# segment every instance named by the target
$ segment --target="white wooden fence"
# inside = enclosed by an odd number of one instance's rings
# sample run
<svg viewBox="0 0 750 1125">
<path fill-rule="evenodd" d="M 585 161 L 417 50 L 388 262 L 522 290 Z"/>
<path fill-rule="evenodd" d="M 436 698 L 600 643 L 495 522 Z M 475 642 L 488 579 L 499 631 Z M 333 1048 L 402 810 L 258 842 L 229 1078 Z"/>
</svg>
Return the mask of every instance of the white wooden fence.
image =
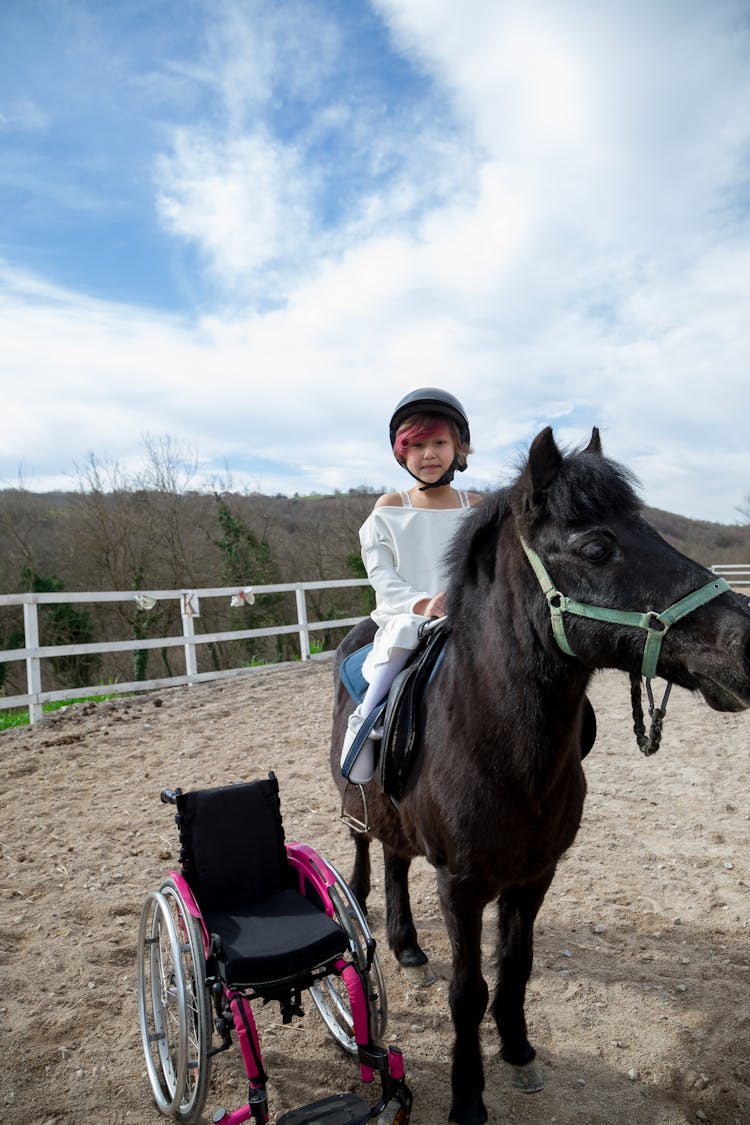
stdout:
<svg viewBox="0 0 750 1125">
<path fill-rule="evenodd" d="M 0 696 L 0 710 L 28 706 L 30 723 L 34 723 L 43 718 L 43 702 L 156 689 L 164 687 L 232 677 L 251 671 L 247 667 L 197 672 L 197 645 L 287 634 L 298 634 L 302 661 L 310 659 L 310 633 L 335 627 L 351 627 L 363 618 L 355 617 L 318 622 L 308 621 L 305 591 L 370 585 L 366 579 L 343 580 L 284 584 L 253 587 L 255 595 L 295 592 L 297 622 L 286 625 L 197 635 L 194 630 L 195 610 L 201 598 L 231 598 L 241 593 L 234 587 L 186 590 L 148 591 L 147 596 L 157 601 L 178 600 L 180 607 L 183 633 L 177 636 L 74 645 L 39 646 L 38 605 L 60 603 L 69 604 L 119 602 L 135 602 L 139 595 L 133 592 L 49 593 L 0 594 L 0 606 L 23 605 L 25 648 L 0 651 L 0 662 L 26 661 L 27 693 L 13 696 Z M 49 658 L 80 654 L 160 649 L 181 646 L 185 656 L 185 674 L 140 681 L 94 685 L 50 691 L 42 691 L 42 661 Z M 750 564 L 718 564 L 711 567 L 713 572 L 726 578 L 732 586 L 750 586 Z"/>
<path fill-rule="evenodd" d="M 308 621 L 305 591 L 370 585 L 366 579 L 348 579 L 326 582 L 306 582 L 252 587 L 254 595 L 294 592 L 296 601 L 296 622 L 287 625 L 196 635 L 194 624 L 201 599 L 239 597 L 245 592 L 233 587 L 139 592 L 29 593 L 0 595 L 0 606 L 23 605 L 25 648 L 0 651 L 0 662 L 26 661 L 27 693 L 13 696 L 0 696 L 0 710 L 28 706 L 30 723 L 34 723 L 43 718 L 43 702 L 155 689 L 164 687 L 232 677 L 252 670 L 246 667 L 199 673 L 197 669 L 197 645 L 287 634 L 298 634 L 302 661 L 310 659 L 310 633 L 328 628 L 352 626 L 363 618 L 355 617 L 325 621 Z M 71 645 L 39 646 L 38 605 L 59 603 L 70 604 L 115 602 L 138 603 L 144 596 L 155 601 L 179 601 L 183 632 L 178 636 Z M 185 674 L 147 680 L 80 687 L 51 691 L 42 691 L 42 660 L 71 655 L 158 649 L 181 646 L 185 656 Z"/>
</svg>

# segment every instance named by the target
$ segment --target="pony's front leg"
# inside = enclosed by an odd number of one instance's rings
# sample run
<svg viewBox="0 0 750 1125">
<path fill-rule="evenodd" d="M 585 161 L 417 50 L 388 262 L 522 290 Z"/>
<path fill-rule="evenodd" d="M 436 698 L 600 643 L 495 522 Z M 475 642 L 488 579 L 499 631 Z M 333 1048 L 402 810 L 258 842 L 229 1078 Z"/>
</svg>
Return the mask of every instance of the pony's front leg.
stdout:
<svg viewBox="0 0 750 1125">
<path fill-rule="evenodd" d="M 418 943 L 410 902 L 408 878 L 411 861 L 383 843 L 387 928 L 388 942 L 400 965 L 407 975 L 418 983 L 428 983 L 431 979 L 427 956 Z"/>
<path fill-rule="evenodd" d="M 438 889 L 452 949 L 453 975 L 449 991 L 449 997 L 455 1035 L 452 1072 L 452 1102 L 449 1121 L 464 1125 L 481 1125 L 488 1119 L 483 1100 L 484 1077 L 479 1036 L 479 1027 L 487 1007 L 488 989 L 481 973 L 481 931 L 484 900 L 468 885 L 441 869 L 438 873 Z"/>
<path fill-rule="evenodd" d="M 513 889 L 503 894 L 498 902 L 497 985 L 491 1009 L 501 1038 L 501 1055 L 513 1068 L 512 1084 L 525 1092 L 537 1092 L 544 1087 L 544 1079 L 535 1061 L 536 1052 L 528 1040 L 525 1013 L 526 989 L 533 965 L 533 928 L 535 919 L 554 874 L 554 870 L 536 885 Z"/>
<path fill-rule="evenodd" d="M 351 876 L 349 880 L 349 886 L 363 912 L 367 913 L 367 901 L 371 887 L 370 850 L 370 837 L 366 835 L 352 831 L 351 835 L 355 846 L 355 859 Z"/>
</svg>

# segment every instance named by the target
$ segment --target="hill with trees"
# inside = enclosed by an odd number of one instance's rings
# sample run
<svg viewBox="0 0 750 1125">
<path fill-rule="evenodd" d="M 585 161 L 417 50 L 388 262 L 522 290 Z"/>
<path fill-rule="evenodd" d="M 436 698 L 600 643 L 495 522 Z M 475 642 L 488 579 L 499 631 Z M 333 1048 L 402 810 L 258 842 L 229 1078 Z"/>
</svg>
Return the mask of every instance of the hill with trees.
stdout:
<svg viewBox="0 0 750 1125">
<path fill-rule="evenodd" d="M 196 491 L 189 488 L 190 474 L 162 448 L 156 451 L 154 471 L 150 479 L 129 480 L 90 459 L 78 491 L 40 494 L 21 488 L 0 490 L 0 593 L 31 591 L 141 591 L 327 580 L 365 576 L 359 553 L 358 529 L 371 509 L 376 495 L 367 489 L 322 496 L 294 497 L 238 494 L 227 490 Z M 176 602 L 160 602 L 148 613 L 132 601 L 87 607 L 45 606 L 40 613 L 41 644 L 52 645 L 179 635 L 181 623 Z M 46 663 L 44 689 L 100 682 L 139 680 L 182 671 L 174 648 L 115 655 L 64 657 Z M 648 507 L 645 516 L 671 544 L 704 564 L 750 561 L 750 526 L 698 521 Z M 216 599 L 202 603 L 198 631 L 208 633 L 296 621 L 293 594 L 259 596 L 255 605 L 233 610 Z M 280 636 L 199 647 L 201 669 L 294 658 L 297 638 Z M 368 613 L 373 603 L 370 589 L 310 591 L 308 605 L 309 620 L 329 620 Z M 5 649 L 23 647 L 23 625 L 20 607 L 0 608 L 0 645 Z M 12 695 L 26 690 L 24 665 L 0 664 L 0 690 Z M 323 648 L 333 648 L 341 637 L 332 630 L 318 637 Z"/>
</svg>

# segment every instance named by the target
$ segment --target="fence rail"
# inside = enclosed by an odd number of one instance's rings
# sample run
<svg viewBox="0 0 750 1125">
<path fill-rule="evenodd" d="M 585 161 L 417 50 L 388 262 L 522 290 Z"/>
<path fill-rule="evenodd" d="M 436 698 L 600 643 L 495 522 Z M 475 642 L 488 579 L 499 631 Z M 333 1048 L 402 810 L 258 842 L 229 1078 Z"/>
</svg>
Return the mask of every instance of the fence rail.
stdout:
<svg viewBox="0 0 750 1125">
<path fill-rule="evenodd" d="M 750 563 L 746 564 L 716 564 L 711 567 L 712 572 L 723 577 L 733 586 L 746 586 L 750 585 Z"/>
<path fill-rule="evenodd" d="M 26 661 L 27 693 L 0 697 L 0 710 L 28 706 L 30 723 L 35 723 L 43 718 L 43 703 L 108 694 L 117 694 L 228 678 L 251 671 L 245 666 L 199 673 L 197 667 L 197 646 L 215 643 L 289 634 L 298 634 L 301 660 L 311 659 L 310 634 L 324 629 L 350 627 L 362 620 L 362 616 L 323 621 L 308 621 L 306 591 L 369 586 L 367 579 L 345 579 L 332 581 L 305 582 L 258 586 L 251 588 L 254 595 L 294 592 L 296 605 L 296 622 L 286 625 L 200 634 L 195 633 L 195 620 L 200 614 L 200 599 L 236 598 L 241 602 L 246 596 L 247 588 L 240 590 L 234 587 L 127 592 L 118 591 L 0 594 L 0 606 L 23 606 L 24 648 L 0 651 L 0 662 Z M 75 645 L 41 646 L 38 611 L 39 605 L 128 602 L 141 606 L 144 597 L 153 602 L 178 600 L 183 632 L 178 636 L 136 639 Z M 59 656 L 169 648 L 184 648 L 185 674 L 151 679 L 46 691 L 42 690 L 42 661 Z"/>
</svg>

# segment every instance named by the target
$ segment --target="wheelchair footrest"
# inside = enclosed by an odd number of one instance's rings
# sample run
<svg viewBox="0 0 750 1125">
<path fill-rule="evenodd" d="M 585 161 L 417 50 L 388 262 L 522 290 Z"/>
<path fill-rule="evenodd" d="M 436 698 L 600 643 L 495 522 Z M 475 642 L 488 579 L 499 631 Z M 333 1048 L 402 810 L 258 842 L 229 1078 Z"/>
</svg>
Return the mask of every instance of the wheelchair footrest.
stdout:
<svg viewBox="0 0 750 1125">
<path fill-rule="evenodd" d="M 370 1118 L 372 1106 L 355 1094 L 340 1094 L 330 1096 L 283 1114 L 277 1120 L 277 1125 L 364 1125 Z"/>
</svg>

